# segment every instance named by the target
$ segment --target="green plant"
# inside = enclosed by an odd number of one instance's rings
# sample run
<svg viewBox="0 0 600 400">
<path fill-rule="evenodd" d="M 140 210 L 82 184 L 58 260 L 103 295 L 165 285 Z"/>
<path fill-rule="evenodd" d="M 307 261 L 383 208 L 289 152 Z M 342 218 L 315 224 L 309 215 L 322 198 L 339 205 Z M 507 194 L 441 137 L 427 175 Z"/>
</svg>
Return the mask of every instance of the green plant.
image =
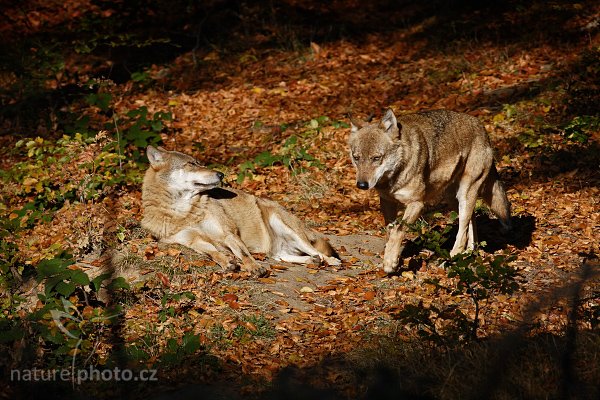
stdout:
<svg viewBox="0 0 600 400">
<path fill-rule="evenodd" d="M 475 315 L 472 321 L 471 337 L 476 339 L 479 325 L 479 317 L 482 301 L 488 299 L 495 294 L 504 294 L 509 295 L 516 291 L 519 286 L 517 280 L 518 272 L 511 264 L 517 257 L 509 254 L 491 255 L 485 254 L 479 249 L 458 254 L 448 261 L 446 268 L 448 277 L 457 279 L 456 287 L 451 290 L 453 295 L 468 295 L 475 307 Z"/>
<path fill-rule="evenodd" d="M 26 151 L 27 160 L 15 164 L 8 173 L 9 177 L 17 183 L 14 194 L 23 197 L 34 197 L 34 205 L 26 207 L 25 211 L 34 212 L 33 208 L 41 206 L 45 209 L 55 209 L 60 207 L 65 200 L 84 200 L 97 199 L 106 193 L 122 186 L 140 182 L 141 174 L 139 167 L 116 150 L 114 142 L 108 138 L 106 132 L 101 132 L 92 138 L 86 138 L 78 133 L 72 137 L 66 135 L 55 141 L 40 138 L 19 140 L 16 144 L 16 149 Z"/>
<path fill-rule="evenodd" d="M 6 295 L 0 297 L 0 307 L 3 311 L 0 315 L 0 343 L 13 342 L 22 337 L 22 330 L 19 324 L 18 308 L 24 298 L 15 294 L 20 283 L 31 275 L 31 269 L 24 263 L 19 254 L 18 246 L 8 240 L 11 235 L 9 231 L 4 228 L 0 227 L 0 291 Z"/>
<path fill-rule="evenodd" d="M 320 133 L 324 127 L 330 126 L 335 129 L 344 128 L 349 128 L 349 125 L 344 122 L 336 120 L 332 120 L 326 116 L 319 116 L 299 126 L 300 132 L 287 138 L 277 152 L 265 151 L 257 155 L 254 159 L 246 161 L 238 166 L 238 171 L 237 182 L 242 183 L 246 178 L 251 177 L 260 168 L 268 168 L 274 165 L 282 165 L 288 168 L 294 175 L 306 172 L 307 167 L 312 167 L 323 168 L 323 164 L 311 154 L 305 143 L 313 141 L 314 137 Z M 254 121 L 254 128 L 259 128 L 263 126 L 263 122 L 259 121 Z M 288 124 L 280 124 L 281 133 L 289 128 Z"/>
<path fill-rule="evenodd" d="M 566 138 L 575 142 L 581 143 L 585 143 L 589 140 L 589 136 L 593 131 L 597 131 L 600 127 L 600 117 L 594 116 L 585 115 L 583 116 L 578 116 L 574 118 L 565 126 L 564 130 L 564 134 Z"/>
<path fill-rule="evenodd" d="M 110 102 L 112 101 L 112 97 L 110 93 L 102 92 L 98 91 L 97 93 L 93 93 L 87 96 L 85 100 L 89 105 L 98 107 L 101 111 L 106 112 L 110 110 Z"/>
<path fill-rule="evenodd" d="M 191 301 L 195 300 L 196 296 L 191 292 L 187 291 L 176 293 L 165 293 L 161 299 L 161 304 L 162 308 L 158 314 L 160 322 L 164 322 L 170 317 L 174 317 L 181 312 L 181 307 L 177 304 L 183 300 L 187 300 Z"/>
<path fill-rule="evenodd" d="M 74 293 L 77 287 L 83 287 L 90 284 L 90 280 L 87 274 L 79 269 L 73 268 L 69 268 L 75 262 L 68 253 L 64 253 L 55 258 L 42 260 L 36 267 L 38 283 L 44 281 L 45 285 L 43 294 L 39 294 L 40 300 L 46 302 L 57 295 L 64 297 L 68 297 Z"/>
<path fill-rule="evenodd" d="M 157 145 L 161 143 L 162 139 L 160 135 L 165 128 L 165 123 L 172 120 L 172 114 L 168 111 L 158 111 L 150 114 L 147 107 L 143 106 L 129 110 L 123 113 L 118 113 L 112 106 L 112 95 L 105 90 L 109 84 L 103 81 L 92 81 L 91 86 L 97 86 L 97 92 L 87 95 L 85 100 L 88 105 L 98 108 L 104 114 L 113 116 L 108 122 L 105 117 L 95 115 L 95 121 L 92 121 L 88 115 L 81 115 L 67 114 L 63 123 L 65 131 L 70 135 L 80 135 L 86 139 L 95 136 L 94 132 L 100 129 L 108 133 L 111 138 L 115 141 L 116 145 L 113 151 L 122 157 L 131 156 L 136 161 L 143 161 L 140 150 L 145 148 L 149 145 Z M 148 74 L 137 72 L 132 74 L 132 80 L 142 83 L 148 78 Z"/>
<path fill-rule="evenodd" d="M 106 27 L 102 20 L 92 19 L 88 18 L 80 29 L 80 34 L 86 34 L 86 38 L 73 41 L 74 50 L 81 54 L 87 54 L 91 53 L 100 46 L 105 46 L 114 48 L 119 47 L 135 47 L 140 48 L 149 47 L 156 44 L 170 43 L 170 39 L 166 38 L 140 38 L 139 35 L 128 33 L 106 33 Z M 92 27 L 97 24 L 101 24 L 94 29 Z"/>
<path fill-rule="evenodd" d="M 261 315 L 253 315 L 249 316 L 244 316 L 238 325 L 234 329 L 232 333 L 234 337 L 241 341 L 246 341 L 258 337 L 271 338 L 275 335 L 275 331 L 270 321 Z"/>
<path fill-rule="evenodd" d="M 544 143 L 543 137 L 537 132 L 532 129 L 526 129 L 517 136 L 518 140 L 527 148 L 536 148 L 542 146 Z"/>
<path fill-rule="evenodd" d="M 146 71 L 141 71 L 143 72 L 136 71 L 131 74 L 131 77 L 132 81 L 143 84 L 148 82 L 150 78 L 150 74 Z"/>
<path fill-rule="evenodd" d="M 64 366 L 68 364 L 75 365 L 76 358 L 82 363 L 87 363 L 95 354 L 94 348 L 103 341 L 111 321 L 120 314 L 120 307 L 115 307 L 110 309 L 99 306 L 93 306 L 87 303 L 86 299 L 74 294 L 68 298 L 53 292 L 53 297 L 46 298 L 45 304 L 29 313 L 14 313 L 10 319 L 0 319 L 0 325 L 2 329 L 0 336 L 0 343 L 9 343 L 23 339 L 31 346 L 45 349 L 44 356 L 46 366 Z M 81 353 L 85 356 L 77 358 Z"/>
<path fill-rule="evenodd" d="M 181 339 L 171 338 L 167 339 L 166 347 L 161 356 L 161 362 L 167 364 L 178 364 L 187 356 L 193 355 L 201 349 L 202 347 L 200 340 L 200 335 L 187 331 Z"/>
<path fill-rule="evenodd" d="M 65 355 L 67 354 L 72 356 L 72 365 L 74 365 L 76 356 L 83 352 L 84 355 L 88 354 L 93 351 L 93 344 L 98 338 L 102 336 L 102 332 L 107 324 L 119 314 L 108 315 L 106 309 L 87 307 L 82 309 L 64 297 L 60 297 L 60 303 L 56 301 L 55 307 L 48 309 L 50 320 L 45 312 L 44 316 L 50 325 L 50 330 L 46 332 L 45 338 L 58 346 L 53 352 L 56 355 Z M 56 332 L 54 328 L 59 329 Z"/>
<path fill-rule="evenodd" d="M 448 234 L 452 229 L 452 223 L 458 218 L 458 214 L 454 211 L 451 211 L 448 222 L 442 230 L 435 229 L 431 226 L 423 219 L 421 219 L 407 227 L 409 230 L 417 235 L 413 242 L 418 246 L 432 251 L 439 256 L 443 258 L 449 258 L 449 253 L 447 249 L 443 248 L 443 246 L 448 239 Z M 438 218 L 442 214 L 437 214 L 433 216 Z"/>
<path fill-rule="evenodd" d="M 41 340 L 48 348 L 52 349 L 51 354 L 55 364 L 62 365 L 67 361 L 67 355 L 72 357 L 71 364 L 75 364 L 75 356 L 82 353 L 92 357 L 94 345 L 101 341 L 107 326 L 120 312 L 120 306 L 107 308 L 102 305 L 89 302 L 95 297 L 95 293 L 103 286 L 110 290 L 128 289 L 129 285 L 121 277 L 110 279 L 112 275 L 107 273 L 92 279 L 82 270 L 74 266 L 74 261 L 69 254 L 64 252 L 55 258 L 42 260 L 36 267 L 37 281 L 44 284 L 44 292 L 37 295 L 43 306 L 21 318 L 14 321 L 16 327 L 25 324 L 32 327 L 33 336 L 27 339 L 35 341 Z"/>
<path fill-rule="evenodd" d="M 8 290 L 13 289 L 16 283 L 21 280 L 26 267 L 26 265 L 19 255 L 19 251 L 18 246 L 9 240 L 11 233 L 4 228 L 0 228 L 0 287 Z"/>
<path fill-rule="evenodd" d="M 100 275 L 94 279 L 90 279 L 86 273 L 73 265 L 75 262 L 70 254 L 65 252 L 62 252 L 53 258 L 40 261 L 36 267 L 37 277 L 38 283 L 44 282 L 44 294 L 37 294 L 41 301 L 46 303 L 50 302 L 52 298 L 68 297 L 74 294 L 78 288 L 81 292 L 85 292 L 87 287 L 96 292 L 100 289 L 103 283 L 111 278 L 112 274 L 108 273 Z M 128 289 L 129 286 L 123 277 L 117 277 L 109 282 L 107 288 L 111 290 L 124 289 Z"/>
<path fill-rule="evenodd" d="M 118 141 L 121 148 L 125 149 L 127 145 L 132 145 L 136 147 L 133 152 L 133 155 L 139 158 L 139 149 L 144 148 L 149 145 L 157 145 L 162 141 L 160 134 L 164 127 L 164 122 L 173 120 L 171 112 L 164 112 L 160 111 L 153 114 L 149 113 L 147 107 L 143 106 L 136 109 L 128 111 L 125 116 L 115 120 L 115 125 L 124 124 L 125 128 L 121 137 L 117 128 Z"/>
<path fill-rule="evenodd" d="M 298 136 L 291 136 L 284 142 L 280 151 L 276 154 L 266 151 L 259 154 L 252 160 L 243 163 L 239 165 L 239 171 L 237 179 L 237 183 L 242 183 L 246 177 L 251 177 L 254 172 L 259 168 L 266 168 L 271 167 L 276 164 L 282 165 L 290 169 L 295 174 L 305 172 L 305 165 L 319 167 L 323 165 L 311 155 L 305 147 L 298 145 Z"/>
<path fill-rule="evenodd" d="M 486 254 L 479 247 L 450 257 L 448 251 L 442 247 L 450 230 L 448 225 L 441 231 L 429 226 L 422 220 L 408 227 L 417 234 L 415 243 L 434 252 L 435 260 L 443 265 L 449 283 L 444 283 L 438 278 L 423 281 L 433 286 L 436 293 L 442 292 L 453 300 L 441 305 L 430 304 L 426 306 L 422 303 L 405 306 L 396 316 L 403 323 L 416 328 L 419 336 L 438 343 L 457 340 L 476 339 L 479 326 L 481 309 L 485 301 L 499 294 L 509 295 L 519 289 L 518 272 L 512 264 L 516 257 L 511 254 Z M 471 317 L 459 307 L 463 298 L 469 299 L 475 314 Z"/>
</svg>

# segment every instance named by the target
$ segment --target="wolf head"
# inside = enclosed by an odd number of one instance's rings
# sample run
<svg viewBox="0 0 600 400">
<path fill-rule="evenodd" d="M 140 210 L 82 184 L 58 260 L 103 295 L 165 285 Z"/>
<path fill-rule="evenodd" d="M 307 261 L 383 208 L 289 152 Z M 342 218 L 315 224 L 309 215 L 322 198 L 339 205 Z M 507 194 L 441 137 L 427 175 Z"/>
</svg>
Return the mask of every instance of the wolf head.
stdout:
<svg viewBox="0 0 600 400">
<path fill-rule="evenodd" d="M 400 131 L 397 120 L 392 110 L 390 108 L 379 123 L 361 123 L 351 122 L 351 133 L 349 139 L 350 154 L 352 162 L 356 169 L 356 184 L 359 189 L 367 190 L 373 188 L 386 173 L 393 170 L 399 159 L 398 151 L 400 147 Z"/>
<path fill-rule="evenodd" d="M 211 170 L 200 165 L 198 161 L 192 157 L 176 151 L 168 151 L 160 147 L 156 148 L 152 146 L 147 146 L 147 154 L 151 168 L 157 176 L 159 180 L 163 181 L 171 190 L 179 192 L 185 192 L 194 194 L 203 192 L 219 186 L 224 176 L 221 172 Z"/>
</svg>

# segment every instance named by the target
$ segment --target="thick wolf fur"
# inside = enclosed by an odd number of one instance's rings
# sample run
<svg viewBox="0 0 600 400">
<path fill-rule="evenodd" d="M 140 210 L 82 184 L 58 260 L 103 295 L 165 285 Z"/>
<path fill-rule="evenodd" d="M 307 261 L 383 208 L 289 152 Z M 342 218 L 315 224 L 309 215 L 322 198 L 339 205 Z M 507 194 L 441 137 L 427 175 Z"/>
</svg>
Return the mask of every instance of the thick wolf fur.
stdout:
<svg viewBox="0 0 600 400">
<path fill-rule="evenodd" d="M 392 224 L 384 253 L 383 268 L 388 273 L 395 271 L 399 263 L 407 224 L 412 224 L 419 218 L 425 206 L 445 203 L 459 211 L 459 228 L 455 242 L 450 254 L 454 255 L 463 251 L 465 247 L 472 249 L 476 240 L 476 228 L 472 216 L 477 198 L 482 197 L 494 214 L 498 216 L 504 228 L 509 229 L 511 225 L 510 205 L 494 164 L 493 150 L 484 127 L 478 119 L 469 115 L 445 110 L 438 110 L 396 117 L 392 110 L 388 110 L 380 122 L 372 123 L 359 123 L 352 121 L 349 143 L 352 162 L 356 169 L 357 187 L 365 190 L 374 188 L 379 192 L 381 208 L 386 224 Z M 401 223 L 396 223 L 401 205 L 406 205 Z"/>
<path fill-rule="evenodd" d="M 277 260 L 295 263 L 327 262 L 332 265 L 340 264 L 337 254 L 323 237 L 305 226 L 301 221 L 275 202 L 253 196 L 238 190 L 220 188 L 223 174 L 201 166 L 193 157 L 177 152 L 149 146 L 146 151 L 151 165 L 145 174 L 142 190 L 142 200 L 144 211 L 142 226 L 163 242 L 181 244 L 210 257 L 222 267 L 229 270 L 237 268 L 240 262 L 243 269 L 259 275 L 266 270 L 256 262 L 250 253 L 263 253 Z"/>
</svg>

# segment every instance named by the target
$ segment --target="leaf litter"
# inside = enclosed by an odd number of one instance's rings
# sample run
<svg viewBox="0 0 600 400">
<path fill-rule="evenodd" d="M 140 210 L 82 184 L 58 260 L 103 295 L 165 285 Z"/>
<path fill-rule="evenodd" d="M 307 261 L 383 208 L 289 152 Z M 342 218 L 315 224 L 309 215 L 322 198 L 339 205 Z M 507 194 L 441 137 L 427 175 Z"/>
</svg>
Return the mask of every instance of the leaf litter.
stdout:
<svg viewBox="0 0 600 400">
<path fill-rule="evenodd" d="M 582 262 L 600 251 L 600 178 L 598 154 L 573 157 L 570 165 L 560 165 L 560 154 L 584 152 L 588 149 L 568 142 L 555 130 L 544 135 L 542 149 L 522 147 L 516 138 L 539 118 L 564 107 L 552 97 L 542 105 L 520 101 L 517 118 L 501 108 L 538 84 L 556 79 L 590 43 L 533 44 L 529 47 L 506 50 L 485 41 L 454 55 L 427 49 L 427 40 L 401 31 L 368 35 L 361 42 L 343 41 L 315 43 L 299 51 L 253 51 L 257 56 L 243 61 L 236 54 L 205 54 L 202 75 L 217 78 L 219 83 L 209 84 L 194 79 L 195 64 L 188 52 L 166 66 L 154 65 L 148 73 L 157 77 L 155 86 L 141 92 L 123 84 L 111 88 L 123 111 L 142 104 L 151 111 L 170 110 L 174 118 L 162 139 L 165 147 L 190 154 L 227 172 L 226 184 L 279 201 L 315 229 L 327 235 L 343 257 L 342 267 L 282 265 L 257 257 L 270 265 L 270 276 L 253 280 L 242 272 L 222 272 L 211 262 L 194 256 L 186 249 L 160 246 L 147 236 L 130 239 L 116 251 L 138 257 L 131 268 L 153 272 L 130 275 L 129 280 L 160 291 L 189 291 L 195 296 L 191 308 L 166 318 L 160 329 L 175 332 L 193 331 L 225 369 L 221 373 L 241 383 L 237 370 L 260 381 L 270 381 L 286 366 L 306 368 L 361 348 L 371 336 L 415 337 L 409 326 L 399 326 L 393 315 L 407 304 L 447 306 L 455 302 L 472 317 L 474 310 L 464 298 L 436 293 L 427 281 L 434 279 L 446 286 L 452 285 L 443 268 L 426 263 L 389 277 L 379 269 L 385 236 L 376 194 L 356 190 L 346 142 L 349 132 L 347 114 L 364 118 L 389 106 L 401 113 L 441 107 L 470 112 L 483 120 L 497 151 L 501 176 L 506 184 L 517 224 L 516 239 L 503 244 L 517 256 L 515 262 L 524 280 L 521 290 L 510 296 L 500 294 L 489 300 L 479 318 L 481 338 L 492 337 L 526 323 L 535 332 L 562 334 L 569 319 L 564 297 L 553 298 L 529 316 L 529 306 L 558 288 L 578 279 Z M 124 195 L 128 204 L 111 197 L 105 204 L 66 204 L 51 222 L 33 227 L 25 256 L 34 262 L 40 258 L 40 250 L 56 242 L 75 248 L 82 230 L 106 229 L 106 211 L 119 223 L 141 219 L 140 188 L 132 187 Z M 281 164 L 258 167 L 240 183 L 236 179 L 239 165 L 266 151 L 279 155 L 287 138 L 295 135 L 322 166 L 305 166 L 302 174 Z M 146 323 L 157 324 L 161 304 L 147 294 L 126 308 L 124 340 L 132 342 L 144 336 Z M 344 376 L 330 374 L 321 378 L 334 387 Z M 586 283 L 584 293 L 598 293 L 598 280 Z M 497 236 L 490 224 L 482 229 L 482 235 Z M 272 328 L 267 335 L 259 326 L 260 317 Z M 82 264 L 97 266 L 99 258 L 79 260 Z M 592 131 L 589 141 L 597 146 L 600 134 Z M 166 379 L 176 379 L 177 371 L 165 371 Z M 84 215 L 90 225 L 79 219 L 74 215 Z M 183 310 L 182 302 L 172 302 Z"/>
</svg>

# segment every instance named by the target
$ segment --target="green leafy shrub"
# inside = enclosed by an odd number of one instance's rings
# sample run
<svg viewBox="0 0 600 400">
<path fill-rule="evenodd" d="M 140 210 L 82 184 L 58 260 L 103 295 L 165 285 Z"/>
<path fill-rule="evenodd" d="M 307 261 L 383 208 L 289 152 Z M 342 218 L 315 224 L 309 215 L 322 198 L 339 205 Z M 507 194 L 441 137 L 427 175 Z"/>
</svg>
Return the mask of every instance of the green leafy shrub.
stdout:
<svg viewBox="0 0 600 400">
<path fill-rule="evenodd" d="M 574 118 L 565 126 L 564 130 L 564 134 L 566 138 L 572 141 L 580 143 L 587 143 L 588 140 L 591 133 L 600 129 L 600 117 L 596 116 L 591 116 L 586 115 L 582 116 L 578 116 Z"/>
<path fill-rule="evenodd" d="M 104 131 L 117 145 L 114 151 L 121 156 L 127 156 L 137 162 L 146 162 L 139 151 L 150 145 L 159 145 L 162 140 L 160 133 L 164 131 L 167 121 L 172 121 L 172 114 L 168 111 L 158 111 L 152 114 L 145 105 L 120 113 L 112 107 L 112 95 L 104 90 L 108 84 L 104 82 L 96 82 L 92 84 L 98 87 L 97 92 L 89 95 L 85 98 L 87 104 L 98 109 L 104 114 L 113 116 L 108 120 L 104 115 L 94 115 L 96 120 L 92 121 L 89 115 L 76 115 L 70 114 L 65 117 L 65 132 L 72 136 L 78 134 L 87 139 L 94 136 L 98 130 Z M 143 80 L 144 76 L 137 73 L 136 77 Z"/>
<path fill-rule="evenodd" d="M 92 279 L 82 270 L 74 265 L 74 260 L 70 254 L 63 252 L 56 257 L 42 260 L 35 267 L 36 282 L 43 284 L 43 293 L 38 294 L 39 302 L 35 309 L 27 314 L 17 309 L 22 298 L 13 295 L 9 297 L 12 304 L 4 309 L 11 313 L 3 313 L 0 319 L 0 345 L 24 339 L 31 347 L 41 346 L 44 350 L 45 365 L 56 366 L 74 365 L 76 356 L 83 354 L 79 359 L 82 363 L 94 354 L 94 346 L 104 339 L 103 335 L 108 334 L 108 327 L 113 319 L 119 314 L 119 307 L 107 308 L 97 302 L 90 301 L 102 286 L 115 290 L 129 287 L 122 278 L 111 279 L 111 274 L 104 274 Z"/>
<path fill-rule="evenodd" d="M 414 244 L 421 248 L 424 248 L 432 251 L 439 256 L 445 258 L 449 258 L 449 251 L 442 246 L 447 242 L 449 233 L 452 229 L 452 223 L 458 218 L 458 214 L 453 211 L 450 215 L 449 221 L 441 231 L 437 229 L 433 229 L 424 219 L 420 219 L 407 228 L 416 235 L 415 239 L 413 240 Z M 436 214 L 435 216 L 439 216 L 442 214 Z"/>
<path fill-rule="evenodd" d="M 75 200 L 84 201 L 98 198 L 122 186 L 139 183 L 141 179 L 140 169 L 135 163 L 127 159 L 115 149 L 115 143 L 107 137 L 106 132 L 101 132 L 93 138 L 86 138 L 78 133 L 72 137 L 66 135 L 56 141 L 40 138 L 19 140 L 15 147 L 26 152 L 27 159 L 14 165 L 9 172 L 10 177 L 16 182 L 15 191 L 16 196 L 35 198 L 33 203 L 56 208 L 66 200 Z"/>
<path fill-rule="evenodd" d="M 283 143 L 280 149 L 277 152 L 265 151 L 257 155 L 254 159 L 246 161 L 239 165 L 238 170 L 237 182 L 242 183 L 246 178 L 251 177 L 260 168 L 267 168 L 277 165 L 282 165 L 288 168 L 294 174 L 306 173 L 307 167 L 312 167 L 323 168 L 323 164 L 312 155 L 305 144 L 307 139 L 312 138 L 321 131 L 323 127 L 330 126 L 336 129 L 350 127 L 345 122 L 333 120 L 326 116 L 320 116 L 309 121 L 302 126 L 298 134 L 289 136 Z M 253 126 L 258 128 L 264 125 L 261 121 L 256 121 Z M 288 129 L 288 125 L 284 124 L 280 126 L 283 132 Z"/>
<path fill-rule="evenodd" d="M 162 363 L 169 364 L 179 364 L 187 356 L 195 355 L 202 347 L 200 340 L 200 335 L 192 332 L 186 332 L 181 339 L 171 338 L 167 339 L 166 348 L 161 357 Z"/>
<path fill-rule="evenodd" d="M 477 338 L 480 321 L 479 317 L 486 300 L 490 299 L 497 295 L 510 295 L 519 289 L 518 272 L 512 264 L 516 257 L 511 254 L 486 254 L 479 247 L 450 257 L 448 251 L 443 247 L 451 227 L 447 226 L 441 231 L 428 225 L 422 220 L 408 227 L 418 235 L 414 243 L 433 251 L 433 261 L 438 262 L 444 267 L 449 284 L 443 284 L 439 278 L 425 280 L 424 283 L 432 285 L 436 294 L 442 292 L 453 300 L 445 304 L 409 304 L 397 313 L 396 317 L 403 323 L 414 328 L 422 338 L 441 344 Z M 469 314 L 462 309 L 463 299 L 468 299 L 474 308 L 474 316 L 469 318 Z M 480 244 L 485 247 L 485 241 Z"/>
<path fill-rule="evenodd" d="M 181 307 L 178 309 L 176 309 L 175 304 L 183 300 L 187 300 L 191 301 L 195 300 L 196 296 L 192 292 L 188 291 L 185 291 L 177 293 L 166 292 L 161 299 L 162 310 L 159 311 L 159 321 L 164 322 L 170 317 L 174 317 L 181 312 Z"/>
<path fill-rule="evenodd" d="M 282 165 L 290 169 L 294 174 L 304 172 L 307 166 L 314 167 L 320 167 L 323 165 L 311 155 L 305 147 L 299 145 L 297 136 L 290 136 L 284 143 L 281 149 L 278 153 L 274 154 L 268 151 L 263 152 L 257 155 L 253 160 L 247 161 L 239 165 L 239 171 L 237 179 L 237 183 L 242 183 L 246 177 L 251 177 L 254 172 L 259 168 L 267 168 L 277 164 Z"/>
<path fill-rule="evenodd" d="M 122 149 L 125 149 L 127 145 L 132 145 L 136 148 L 132 154 L 138 158 L 139 153 L 138 149 L 146 148 L 149 145 L 158 145 L 162 140 L 160 134 L 164 127 L 164 122 L 173 120 L 171 112 L 164 112 L 160 111 L 153 114 L 149 113 L 147 107 L 143 106 L 136 109 L 128 111 L 125 116 L 120 118 L 118 122 L 125 125 L 124 133 L 118 140 Z"/>
</svg>

